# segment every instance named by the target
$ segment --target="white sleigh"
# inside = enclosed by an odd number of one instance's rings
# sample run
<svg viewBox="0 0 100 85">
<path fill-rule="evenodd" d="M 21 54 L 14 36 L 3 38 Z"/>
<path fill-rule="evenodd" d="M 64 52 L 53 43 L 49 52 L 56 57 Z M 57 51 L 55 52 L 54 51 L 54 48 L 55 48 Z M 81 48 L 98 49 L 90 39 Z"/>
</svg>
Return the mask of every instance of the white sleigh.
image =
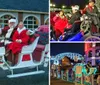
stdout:
<svg viewBox="0 0 100 85">
<path fill-rule="evenodd" d="M 44 70 L 40 70 L 39 71 L 38 66 L 44 64 L 44 66 L 47 66 L 47 64 L 49 60 L 49 54 L 48 49 L 49 49 L 48 46 L 50 45 L 46 45 L 45 49 L 42 53 L 41 58 L 39 62 L 34 62 L 34 60 L 32 56 L 32 54 L 34 51 L 37 45 L 39 38 L 38 36 L 33 43 L 29 45 L 23 47 L 21 52 L 19 54 L 18 58 L 18 62 L 15 66 L 11 66 L 6 62 L 4 58 L 5 52 L 5 47 L 0 47 L 0 54 L 1 58 L 0 59 L 2 63 L 3 61 L 3 64 L 6 64 L 6 67 L 2 66 L 4 65 L 0 65 L 0 67 L 4 70 L 8 70 L 12 73 L 9 75 L 6 76 L 10 78 L 11 78 L 23 76 L 31 75 L 43 73 L 46 72 Z M 14 74 L 13 70 L 16 69 L 23 68 L 27 68 L 25 67 L 31 68 L 35 68 L 36 67 L 37 68 L 36 71 L 29 72 L 23 73 Z M 25 55 L 28 54 L 30 55 L 30 60 L 26 61 L 22 61 L 23 57 L 23 55 Z M 47 54 L 44 53 L 48 52 Z"/>
</svg>

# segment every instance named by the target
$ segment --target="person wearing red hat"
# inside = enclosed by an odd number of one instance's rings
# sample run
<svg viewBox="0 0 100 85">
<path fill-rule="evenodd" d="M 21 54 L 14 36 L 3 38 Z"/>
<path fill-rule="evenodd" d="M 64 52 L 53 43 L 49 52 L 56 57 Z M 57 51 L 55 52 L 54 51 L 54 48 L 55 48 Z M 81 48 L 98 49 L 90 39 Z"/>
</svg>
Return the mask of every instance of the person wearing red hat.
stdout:
<svg viewBox="0 0 100 85">
<path fill-rule="evenodd" d="M 5 26 L 2 30 L 1 35 L 2 35 L 7 39 L 13 38 L 12 37 L 12 36 L 17 27 L 16 24 L 16 19 L 14 18 L 12 18 L 8 20 L 8 26 Z"/>
<path fill-rule="evenodd" d="M 14 18 L 12 18 L 8 20 L 8 26 L 6 26 L 1 30 L 1 34 L 0 35 L 4 36 L 4 38 L 5 40 L 0 41 L 5 43 L 3 44 L 5 45 L 9 44 L 10 41 L 12 41 L 12 37 L 17 28 L 16 23 L 16 19 Z"/>
<path fill-rule="evenodd" d="M 6 62 L 7 61 L 7 57 L 9 54 L 8 46 L 7 46 L 10 42 L 11 44 L 12 38 L 12 37 L 14 33 L 17 29 L 16 23 L 16 19 L 14 18 L 12 18 L 8 20 L 8 26 L 6 26 L 2 29 L 1 30 L 0 35 L 5 37 L 3 38 L 5 39 L 1 40 L 0 44 L 1 42 L 4 46 L 5 45 L 6 52 L 5 57 Z"/>
</svg>

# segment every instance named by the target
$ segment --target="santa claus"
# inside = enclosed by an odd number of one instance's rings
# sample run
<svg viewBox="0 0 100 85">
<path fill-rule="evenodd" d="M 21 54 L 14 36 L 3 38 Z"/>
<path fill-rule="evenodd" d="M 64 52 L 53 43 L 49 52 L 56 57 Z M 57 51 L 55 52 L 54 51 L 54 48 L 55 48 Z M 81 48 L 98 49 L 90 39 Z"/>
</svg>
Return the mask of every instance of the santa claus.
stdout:
<svg viewBox="0 0 100 85">
<path fill-rule="evenodd" d="M 29 35 L 27 35 L 27 30 L 24 26 L 23 22 L 20 22 L 18 25 L 18 27 L 16 31 L 14 33 L 12 37 L 12 41 L 14 41 L 12 43 L 8 44 L 8 49 L 11 51 L 12 55 L 12 60 L 13 66 L 15 62 L 15 58 L 20 51 L 21 51 L 22 47 L 28 44 L 29 39 Z"/>
<path fill-rule="evenodd" d="M 12 42 L 12 37 L 17 28 L 16 23 L 16 19 L 14 18 L 10 18 L 12 19 L 8 20 L 8 26 L 6 26 L 2 29 L 1 34 L 2 35 L 4 36 L 4 40 L 0 41 L 3 42 L 5 45 L 10 43 L 11 40 Z"/>
<path fill-rule="evenodd" d="M 8 26 L 5 26 L 2 30 L 2 35 L 3 35 L 7 38 L 13 37 L 12 36 L 12 35 L 14 31 L 14 29 L 15 31 L 17 27 L 16 26 L 16 19 L 14 18 L 10 18 L 12 19 L 8 20 Z"/>
</svg>

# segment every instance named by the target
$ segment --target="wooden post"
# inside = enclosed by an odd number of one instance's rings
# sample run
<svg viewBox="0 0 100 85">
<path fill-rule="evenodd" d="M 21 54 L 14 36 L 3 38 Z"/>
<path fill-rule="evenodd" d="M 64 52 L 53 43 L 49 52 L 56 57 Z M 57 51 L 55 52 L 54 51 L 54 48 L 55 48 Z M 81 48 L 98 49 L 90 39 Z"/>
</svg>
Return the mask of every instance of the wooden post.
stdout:
<svg viewBox="0 0 100 85">
<path fill-rule="evenodd" d="M 61 71 L 61 78 L 63 81 L 63 71 Z"/>
<path fill-rule="evenodd" d="M 84 83 L 83 76 L 83 72 L 82 74 L 81 81 L 81 85 L 85 84 Z"/>
<path fill-rule="evenodd" d="M 75 74 L 75 82 L 74 80 L 75 84 L 76 85 L 77 85 L 77 83 L 76 79 L 77 81 L 76 76 Z"/>
<path fill-rule="evenodd" d="M 92 76 L 91 84 L 94 85 L 94 75 L 92 73 L 91 77 Z"/>
<path fill-rule="evenodd" d="M 23 21 L 23 14 L 24 13 L 20 12 L 18 14 L 18 22 Z"/>
<path fill-rule="evenodd" d="M 93 47 L 92 54 L 92 66 L 95 66 L 96 65 L 95 56 L 96 52 L 95 51 L 95 47 Z M 95 43 L 92 44 L 95 45 Z"/>
<path fill-rule="evenodd" d="M 67 71 L 67 81 L 69 81 L 68 70 Z"/>
<path fill-rule="evenodd" d="M 44 14 L 41 14 L 41 25 L 44 25 Z"/>
</svg>

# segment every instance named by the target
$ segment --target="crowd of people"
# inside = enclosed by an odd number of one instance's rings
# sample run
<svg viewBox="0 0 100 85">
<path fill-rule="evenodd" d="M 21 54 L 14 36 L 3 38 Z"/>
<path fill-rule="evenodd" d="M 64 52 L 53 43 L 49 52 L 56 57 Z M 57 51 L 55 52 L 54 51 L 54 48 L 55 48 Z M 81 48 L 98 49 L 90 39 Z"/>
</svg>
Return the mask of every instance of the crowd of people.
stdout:
<svg viewBox="0 0 100 85">
<path fill-rule="evenodd" d="M 96 29 L 96 33 L 100 33 L 100 23 L 99 25 L 100 21 L 100 13 L 98 11 L 97 7 L 95 6 L 95 2 L 90 0 L 88 5 L 83 9 L 79 9 L 81 8 L 77 5 L 71 6 L 72 12 L 71 17 L 66 16 L 63 10 L 62 9 L 59 13 L 53 12 L 55 13 L 51 13 L 50 19 L 52 20 L 50 20 L 51 24 L 51 40 L 53 39 L 57 40 L 60 36 L 61 35 L 63 35 L 66 31 L 66 33 L 68 32 L 72 33 L 76 33 L 80 31 L 83 31 L 84 33 L 84 30 L 80 29 L 80 25 L 82 21 L 81 20 L 81 16 L 82 18 L 83 14 L 86 14 L 90 19 L 91 17 L 92 25 L 94 25 Z"/>
</svg>

